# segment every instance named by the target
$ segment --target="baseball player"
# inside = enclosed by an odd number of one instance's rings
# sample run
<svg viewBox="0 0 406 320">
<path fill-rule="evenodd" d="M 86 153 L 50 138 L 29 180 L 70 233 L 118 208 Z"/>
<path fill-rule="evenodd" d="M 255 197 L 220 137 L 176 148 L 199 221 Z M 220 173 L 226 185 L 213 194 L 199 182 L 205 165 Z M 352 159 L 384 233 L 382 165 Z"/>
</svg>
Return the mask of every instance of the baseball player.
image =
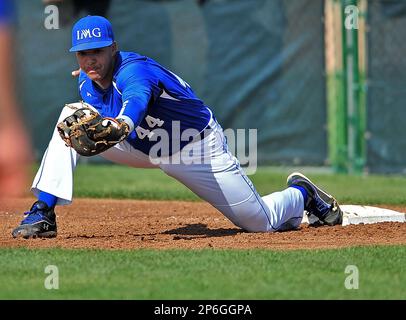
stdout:
<svg viewBox="0 0 406 320">
<path fill-rule="evenodd" d="M 287 178 L 287 189 L 261 197 L 242 169 L 237 159 L 229 152 L 223 130 L 210 109 L 193 91 L 187 82 L 152 59 L 137 53 L 118 51 L 110 21 L 100 16 L 88 16 L 77 21 L 72 30 L 72 46 L 70 51 L 75 53 L 80 69 L 78 85 L 83 102 L 68 104 L 63 108 L 57 125 L 33 182 L 31 190 L 38 199 L 32 206 L 21 223 L 11 234 L 15 237 L 55 237 L 57 233 L 55 206 L 70 204 L 72 200 L 73 186 L 73 173 L 80 155 L 89 156 L 99 154 L 112 162 L 138 168 L 158 168 L 182 183 L 200 197 L 216 208 L 237 226 L 249 232 L 272 232 L 297 228 L 301 222 L 305 210 L 319 218 L 322 223 L 329 225 L 342 224 L 342 212 L 336 200 L 318 187 L 302 174 L 294 173 Z"/>
</svg>

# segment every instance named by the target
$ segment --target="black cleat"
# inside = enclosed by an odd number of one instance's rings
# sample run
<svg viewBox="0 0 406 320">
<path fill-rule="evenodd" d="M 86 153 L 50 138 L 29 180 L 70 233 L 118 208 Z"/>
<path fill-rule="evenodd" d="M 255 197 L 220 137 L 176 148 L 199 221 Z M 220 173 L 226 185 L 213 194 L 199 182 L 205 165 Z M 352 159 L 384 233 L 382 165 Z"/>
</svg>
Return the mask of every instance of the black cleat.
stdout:
<svg viewBox="0 0 406 320">
<path fill-rule="evenodd" d="M 13 238 L 22 237 L 26 239 L 39 237 L 42 238 L 49 238 L 56 237 L 57 233 L 56 216 L 53 208 L 49 208 L 45 202 L 41 201 L 36 201 L 32 206 L 29 212 L 24 213 L 26 216 L 23 220 L 19 226 L 12 231 Z"/>
<path fill-rule="evenodd" d="M 307 201 L 304 206 L 304 208 L 309 214 L 313 214 L 315 216 L 324 224 L 330 225 L 330 226 L 342 224 L 343 214 L 341 209 L 338 203 L 335 198 L 319 188 L 313 183 L 305 176 L 299 172 L 295 172 L 290 175 L 287 179 L 287 185 L 290 187 L 295 185 L 303 188 L 307 191 L 308 197 Z"/>
</svg>

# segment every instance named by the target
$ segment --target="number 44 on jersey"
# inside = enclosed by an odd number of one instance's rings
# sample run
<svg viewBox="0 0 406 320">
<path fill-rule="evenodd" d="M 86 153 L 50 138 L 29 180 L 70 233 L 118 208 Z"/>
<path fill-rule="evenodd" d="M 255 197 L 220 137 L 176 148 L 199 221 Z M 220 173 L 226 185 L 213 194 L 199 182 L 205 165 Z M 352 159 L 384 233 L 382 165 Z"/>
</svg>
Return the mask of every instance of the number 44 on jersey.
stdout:
<svg viewBox="0 0 406 320">
<path fill-rule="evenodd" d="M 136 130 L 137 135 L 140 139 L 144 139 L 147 136 L 149 140 L 154 134 L 154 132 L 150 130 L 151 129 L 156 127 L 161 127 L 164 123 L 164 121 L 159 119 L 160 118 L 155 118 L 149 115 L 148 114 L 145 118 L 146 122 L 148 126 L 150 129 L 147 129 L 140 127 L 141 126 L 136 127 L 135 132 Z"/>
</svg>

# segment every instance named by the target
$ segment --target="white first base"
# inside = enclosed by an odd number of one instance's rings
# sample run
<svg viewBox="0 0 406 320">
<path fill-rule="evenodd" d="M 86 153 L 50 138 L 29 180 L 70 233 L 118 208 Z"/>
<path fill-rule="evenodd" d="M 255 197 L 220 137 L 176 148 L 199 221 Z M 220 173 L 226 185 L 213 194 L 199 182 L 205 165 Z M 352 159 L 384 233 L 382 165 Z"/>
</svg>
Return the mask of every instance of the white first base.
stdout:
<svg viewBox="0 0 406 320">
<path fill-rule="evenodd" d="M 383 208 L 369 206 L 355 205 L 339 205 L 343 212 L 343 221 L 342 225 L 344 226 L 352 224 L 369 224 L 383 222 L 406 222 L 406 217 L 405 213 Z M 318 219 L 312 215 L 310 216 L 304 214 L 303 218 L 302 223 L 309 223 L 311 224 L 317 221 Z"/>
</svg>

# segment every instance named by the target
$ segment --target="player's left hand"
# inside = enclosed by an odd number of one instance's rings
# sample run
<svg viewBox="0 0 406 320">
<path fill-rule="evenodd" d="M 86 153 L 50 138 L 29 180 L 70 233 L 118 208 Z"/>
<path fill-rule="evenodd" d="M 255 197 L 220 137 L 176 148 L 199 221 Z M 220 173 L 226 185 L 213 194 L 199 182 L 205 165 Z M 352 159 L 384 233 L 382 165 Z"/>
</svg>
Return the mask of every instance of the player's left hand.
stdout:
<svg viewBox="0 0 406 320">
<path fill-rule="evenodd" d="M 105 151 L 126 138 L 130 130 L 128 124 L 120 119 L 108 118 L 104 118 L 98 113 L 88 108 L 81 108 L 76 111 L 57 125 L 58 132 L 66 144 L 66 145 L 75 149 L 78 154 L 85 156 L 91 156 L 96 155 Z"/>
<path fill-rule="evenodd" d="M 80 67 L 79 69 L 75 70 L 71 72 L 72 76 L 75 77 L 79 76 L 79 75 L 81 71 Z"/>
</svg>

